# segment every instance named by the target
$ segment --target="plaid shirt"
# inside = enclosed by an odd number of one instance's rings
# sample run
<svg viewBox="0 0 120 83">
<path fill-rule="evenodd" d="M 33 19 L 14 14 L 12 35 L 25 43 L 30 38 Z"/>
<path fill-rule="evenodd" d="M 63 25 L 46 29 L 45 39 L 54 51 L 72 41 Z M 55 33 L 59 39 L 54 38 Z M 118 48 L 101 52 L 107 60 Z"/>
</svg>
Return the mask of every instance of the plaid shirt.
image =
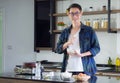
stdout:
<svg viewBox="0 0 120 83">
<path fill-rule="evenodd" d="M 92 75 L 96 73 L 97 69 L 96 68 L 96 64 L 94 60 L 94 55 L 95 57 L 98 52 L 99 54 L 100 49 L 99 42 L 97 38 L 97 36 L 95 32 L 92 28 L 92 27 L 87 26 L 81 23 L 81 29 L 79 33 L 80 49 L 81 49 L 80 52 L 83 53 L 89 51 L 90 51 L 92 55 L 90 56 L 88 56 L 82 57 L 82 60 L 84 72 L 85 73 L 89 75 Z M 63 72 L 67 69 L 66 68 L 68 57 L 66 49 L 64 51 L 62 48 L 64 43 L 67 42 L 69 37 L 72 26 L 67 27 L 69 28 L 64 29 L 61 33 L 61 34 L 57 43 L 57 47 L 55 51 L 55 52 L 60 54 L 64 53 L 64 55 L 62 69 L 61 71 Z"/>
</svg>

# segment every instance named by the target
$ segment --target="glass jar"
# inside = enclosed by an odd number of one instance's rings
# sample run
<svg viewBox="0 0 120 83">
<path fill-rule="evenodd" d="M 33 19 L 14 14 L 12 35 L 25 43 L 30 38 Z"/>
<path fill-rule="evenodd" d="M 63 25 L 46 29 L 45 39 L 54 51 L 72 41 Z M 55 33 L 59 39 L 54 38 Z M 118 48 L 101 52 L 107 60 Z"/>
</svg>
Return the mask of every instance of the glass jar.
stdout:
<svg viewBox="0 0 120 83">
<path fill-rule="evenodd" d="M 102 18 L 101 21 L 101 28 L 108 28 L 108 22 L 107 18 Z"/>
<path fill-rule="evenodd" d="M 94 29 L 98 29 L 99 27 L 99 19 L 94 19 L 93 22 L 93 27 Z"/>
<path fill-rule="evenodd" d="M 108 22 L 107 18 L 105 18 L 104 23 L 104 28 L 108 28 Z"/>
<path fill-rule="evenodd" d="M 89 26 L 91 25 L 90 19 L 87 19 L 86 21 L 86 25 Z"/>
</svg>

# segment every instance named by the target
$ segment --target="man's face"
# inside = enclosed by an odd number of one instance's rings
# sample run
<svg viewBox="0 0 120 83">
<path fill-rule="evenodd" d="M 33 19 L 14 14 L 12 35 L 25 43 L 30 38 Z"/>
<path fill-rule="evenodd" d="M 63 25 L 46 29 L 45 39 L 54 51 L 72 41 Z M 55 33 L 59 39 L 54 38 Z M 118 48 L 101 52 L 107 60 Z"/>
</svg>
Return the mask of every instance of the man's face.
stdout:
<svg viewBox="0 0 120 83">
<path fill-rule="evenodd" d="M 81 11 L 77 8 L 70 8 L 70 10 L 68 14 L 69 17 L 73 24 L 75 22 L 80 22 L 80 19 L 82 15 L 82 11 Z"/>
</svg>

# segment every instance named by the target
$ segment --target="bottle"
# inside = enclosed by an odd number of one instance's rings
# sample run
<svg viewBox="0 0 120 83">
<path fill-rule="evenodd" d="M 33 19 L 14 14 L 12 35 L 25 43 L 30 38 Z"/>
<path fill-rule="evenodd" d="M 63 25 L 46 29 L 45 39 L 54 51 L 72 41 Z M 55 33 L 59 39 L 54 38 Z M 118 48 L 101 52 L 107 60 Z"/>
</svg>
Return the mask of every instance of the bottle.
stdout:
<svg viewBox="0 0 120 83">
<path fill-rule="evenodd" d="M 38 60 L 36 63 L 36 64 L 35 77 L 37 78 L 41 78 L 41 64 Z"/>
<path fill-rule="evenodd" d="M 32 74 L 35 75 L 36 71 L 36 66 L 33 66 L 32 69 Z"/>
<path fill-rule="evenodd" d="M 116 71 L 119 71 L 120 65 L 120 58 L 118 57 L 117 56 L 115 64 L 116 68 Z"/>
<path fill-rule="evenodd" d="M 41 74 L 40 72 L 41 76 L 41 79 L 43 79 L 43 76 L 44 68 L 41 64 L 40 70 L 41 68 Z"/>
<path fill-rule="evenodd" d="M 110 56 L 108 60 L 108 65 L 112 65 L 112 60 Z"/>
</svg>

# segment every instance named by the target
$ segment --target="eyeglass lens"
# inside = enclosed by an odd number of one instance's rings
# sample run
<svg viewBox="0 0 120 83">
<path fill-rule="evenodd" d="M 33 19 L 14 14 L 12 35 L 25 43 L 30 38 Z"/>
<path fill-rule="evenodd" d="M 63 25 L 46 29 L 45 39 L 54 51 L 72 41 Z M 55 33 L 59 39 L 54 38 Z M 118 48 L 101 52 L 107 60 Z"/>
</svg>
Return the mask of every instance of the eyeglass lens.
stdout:
<svg viewBox="0 0 120 83">
<path fill-rule="evenodd" d="M 68 13 L 73 16 L 75 15 L 79 15 L 81 13 L 77 11 L 78 12 L 73 13 L 75 12 Z"/>
</svg>

